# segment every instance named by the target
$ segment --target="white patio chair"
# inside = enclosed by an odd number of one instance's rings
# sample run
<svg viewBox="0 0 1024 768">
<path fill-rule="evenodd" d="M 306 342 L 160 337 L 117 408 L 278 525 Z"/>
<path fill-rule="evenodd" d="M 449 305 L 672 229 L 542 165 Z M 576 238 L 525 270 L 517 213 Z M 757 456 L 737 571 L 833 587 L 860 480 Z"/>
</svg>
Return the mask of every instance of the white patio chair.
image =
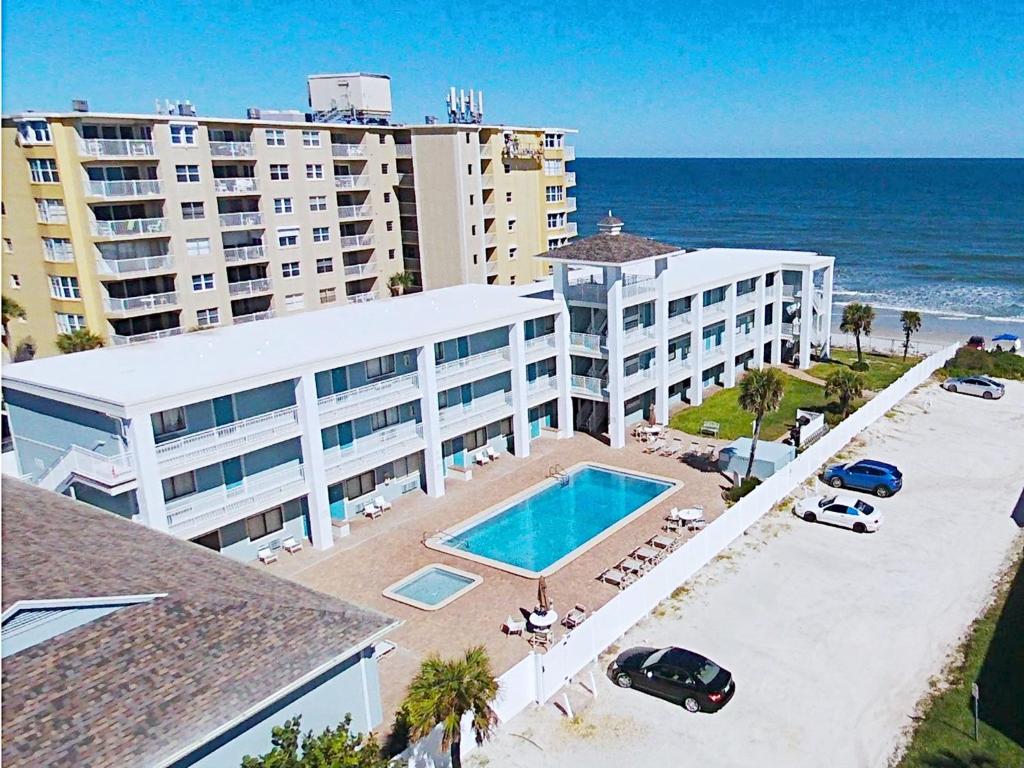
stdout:
<svg viewBox="0 0 1024 768">
<path fill-rule="evenodd" d="M 493 461 L 497 461 L 500 457 L 500 455 L 492 446 L 488 445 L 486 449 L 486 453 L 488 457 Z"/>
<path fill-rule="evenodd" d="M 364 506 L 361 512 L 363 515 L 370 519 L 375 519 L 381 517 L 383 513 L 381 509 L 371 502 Z"/>
<path fill-rule="evenodd" d="M 260 562 L 264 564 L 269 564 L 278 560 L 277 553 L 268 548 L 263 548 L 258 551 L 257 556 Z"/>
<path fill-rule="evenodd" d="M 382 511 L 387 511 L 392 509 L 392 503 L 386 500 L 382 495 L 378 495 L 373 499 L 373 503 L 376 507 Z"/>
<path fill-rule="evenodd" d="M 525 619 L 517 619 L 510 615 L 506 619 L 502 626 L 502 630 L 507 636 L 518 635 L 523 635 L 527 624 Z"/>
<path fill-rule="evenodd" d="M 491 463 L 491 459 L 487 457 L 483 451 L 478 451 L 474 456 L 474 461 L 479 465 L 485 465 Z"/>
<path fill-rule="evenodd" d="M 573 609 L 568 611 L 562 623 L 568 629 L 572 629 L 580 625 L 587 618 L 588 612 L 585 606 L 581 604 L 576 604 Z"/>
<path fill-rule="evenodd" d="M 293 537 L 287 537 L 282 543 L 283 549 L 292 554 L 302 550 L 303 546 L 302 542 Z"/>
</svg>

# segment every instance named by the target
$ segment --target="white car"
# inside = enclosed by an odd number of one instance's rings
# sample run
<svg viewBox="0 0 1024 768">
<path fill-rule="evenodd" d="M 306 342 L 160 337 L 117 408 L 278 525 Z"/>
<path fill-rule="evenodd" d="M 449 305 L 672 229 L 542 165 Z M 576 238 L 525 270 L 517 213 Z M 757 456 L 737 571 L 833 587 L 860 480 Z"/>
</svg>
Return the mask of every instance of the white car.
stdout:
<svg viewBox="0 0 1024 768">
<path fill-rule="evenodd" d="M 963 393 L 977 396 L 987 399 L 999 399 L 1005 395 L 1005 387 L 1001 383 L 985 376 L 979 375 L 947 379 L 941 386 L 948 391 L 954 393 Z"/>
<path fill-rule="evenodd" d="M 872 505 L 851 495 L 836 495 L 832 496 L 815 496 L 800 501 L 793 509 L 794 514 L 809 522 L 819 521 L 848 528 L 858 533 L 875 532 L 882 524 L 882 515 Z"/>
</svg>

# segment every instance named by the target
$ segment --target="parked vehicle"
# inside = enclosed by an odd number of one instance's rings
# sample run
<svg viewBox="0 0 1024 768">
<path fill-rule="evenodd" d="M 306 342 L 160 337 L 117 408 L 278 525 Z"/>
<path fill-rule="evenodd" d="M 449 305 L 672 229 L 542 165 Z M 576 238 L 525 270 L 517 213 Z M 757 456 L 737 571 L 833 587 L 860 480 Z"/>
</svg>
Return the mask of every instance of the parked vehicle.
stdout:
<svg viewBox="0 0 1024 768">
<path fill-rule="evenodd" d="M 735 683 L 731 673 L 700 654 L 677 647 L 656 648 L 646 647 L 634 647 L 619 654 L 611 666 L 610 673 L 614 683 L 623 688 L 634 688 L 680 705 L 690 712 L 715 712 L 727 704 L 735 694 Z"/>
<path fill-rule="evenodd" d="M 858 498 L 846 495 L 818 496 L 806 499 L 798 503 L 793 509 L 794 514 L 809 522 L 819 521 L 848 528 L 858 533 L 873 532 L 878 530 L 882 523 L 882 515 L 873 506 Z"/>
<path fill-rule="evenodd" d="M 899 491 L 902 486 L 902 473 L 895 465 L 873 460 L 861 460 L 854 462 L 829 466 L 823 474 L 823 481 L 835 488 L 851 488 L 870 492 L 882 498 L 889 496 Z"/>
<path fill-rule="evenodd" d="M 969 394 L 981 397 L 985 399 L 1000 399 L 1005 393 L 1005 386 L 1001 383 L 985 376 L 967 376 L 947 379 L 941 386 L 949 392 Z"/>
<path fill-rule="evenodd" d="M 980 350 L 984 350 L 985 346 L 985 341 L 984 337 L 980 336 L 971 336 L 965 346 L 971 348 Z"/>
</svg>

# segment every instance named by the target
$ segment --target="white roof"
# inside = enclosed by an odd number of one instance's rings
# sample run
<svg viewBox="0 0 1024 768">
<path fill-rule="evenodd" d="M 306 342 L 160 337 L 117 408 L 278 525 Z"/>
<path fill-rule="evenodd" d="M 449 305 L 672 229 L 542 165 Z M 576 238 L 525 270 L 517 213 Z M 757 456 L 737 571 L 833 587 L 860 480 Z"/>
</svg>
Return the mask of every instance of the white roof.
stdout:
<svg viewBox="0 0 1024 768">
<path fill-rule="evenodd" d="M 85 405 L 123 407 L 166 401 L 190 402 L 184 395 L 199 393 L 197 399 L 250 388 L 298 375 L 309 370 L 322 370 L 453 337 L 467 335 L 521 319 L 559 312 L 561 306 L 550 300 L 521 297 L 515 288 L 500 286 L 462 285 L 386 300 L 313 311 L 290 316 L 184 334 L 156 341 L 45 358 L 4 367 L 4 386 Z"/>
<path fill-rule="evenodd" d="M 706 248 L 674 256 L 669 259 L 665 289 L 671 294 L 701 286 L 728 282 L 761 272 L 765 272 L 775 269 L 797 269 L 807 266 L 817 269 L 833 264 L 834 258 L 813 252 L 800 251 L 722 248 Z"/>
</svg>

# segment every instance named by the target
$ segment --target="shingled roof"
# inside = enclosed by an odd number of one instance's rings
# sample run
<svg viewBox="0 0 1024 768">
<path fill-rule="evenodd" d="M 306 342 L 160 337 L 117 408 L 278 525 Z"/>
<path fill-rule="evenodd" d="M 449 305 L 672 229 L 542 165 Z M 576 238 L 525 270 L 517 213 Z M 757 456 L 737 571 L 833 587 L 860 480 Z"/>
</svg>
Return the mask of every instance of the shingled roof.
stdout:
<svg viewBox="0 0 1024 768">
<path fill-rule="evenodd" d="M 165 597 L 121 609 L 5 658 L 2 679 L 4 736 L 1 756 L 5 766 L 75 765 L 79 767 L 160 764 L 320 668 L 337 661 L 396 624 L 397 620 L 344 602 L 74 500 L 6 478 L 3 484 L 2 606 L 5 611 L 21 600 L 81 598 L 167 593 Z"/>
<path fill-rule="evenodd" d="M 622 232 L 617 234 L 599 234 L 576 240 L 564 246 L 548 251 L 540 256 L 547 260 L 599 264 L 620 264 L 632 262 L 683 251 L 681 247 Z"/>
</svg>

